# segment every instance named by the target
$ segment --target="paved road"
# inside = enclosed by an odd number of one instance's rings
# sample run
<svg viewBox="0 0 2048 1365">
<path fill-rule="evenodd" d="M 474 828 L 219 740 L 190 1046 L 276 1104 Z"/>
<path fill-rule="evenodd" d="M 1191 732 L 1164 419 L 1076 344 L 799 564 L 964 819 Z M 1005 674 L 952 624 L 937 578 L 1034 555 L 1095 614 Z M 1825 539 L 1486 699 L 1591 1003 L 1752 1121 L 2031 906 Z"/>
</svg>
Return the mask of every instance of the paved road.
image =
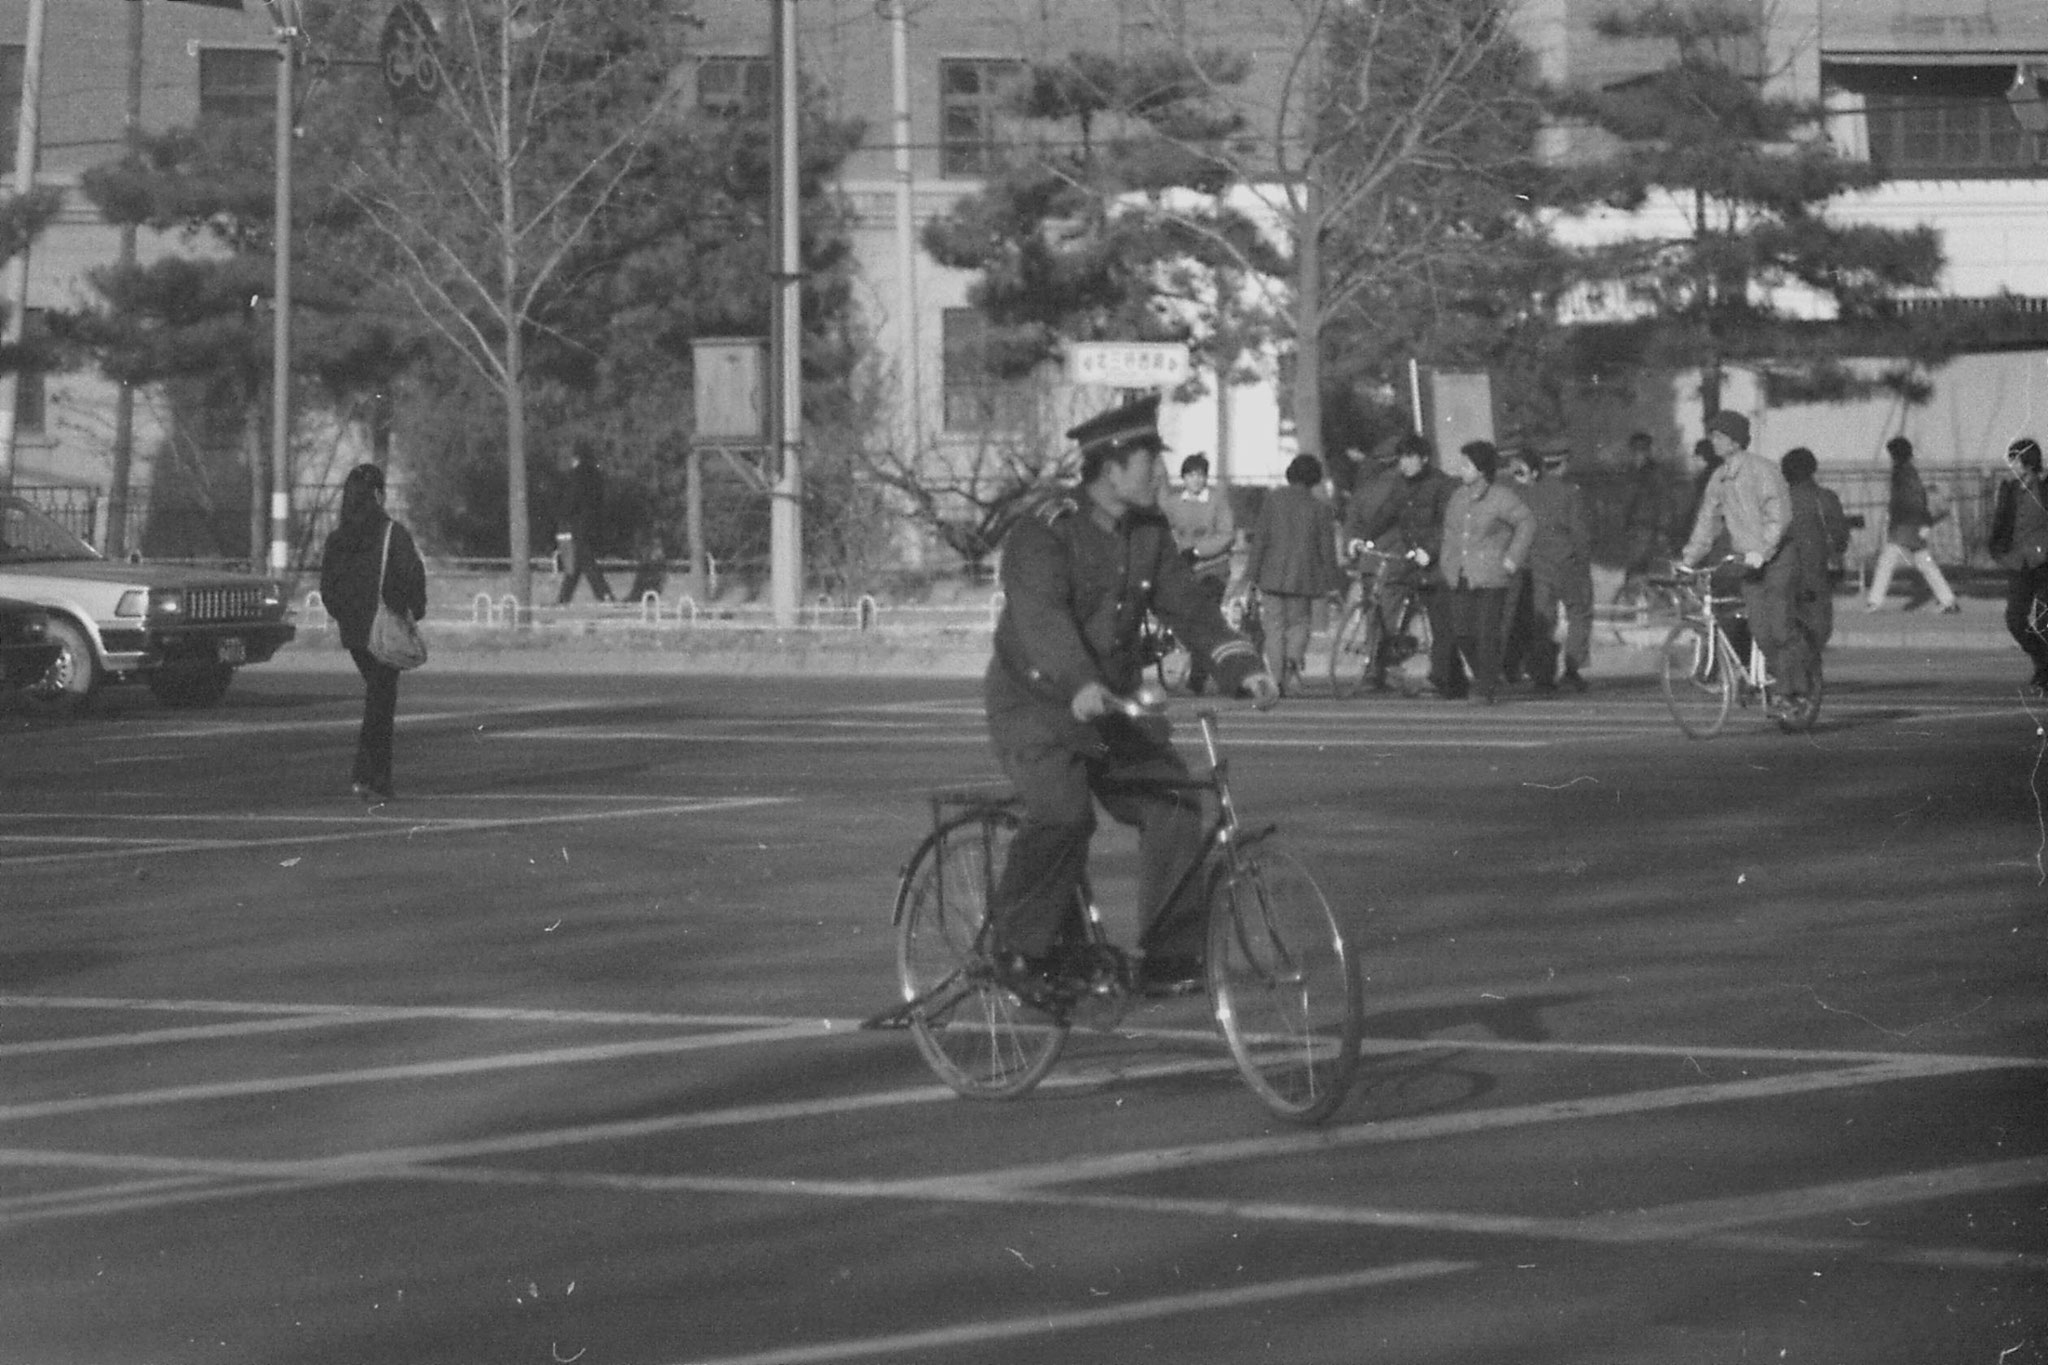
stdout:
<svg viewBox="0 0 2048 1365">
<path fill-rule="evenodd" d="M 405 684 L 397 804 L 366 812 L 343 793 L 357 701 L 352 677 L 250 670 L 220 713 L 172 713 L 124 693 L 78 724 L 0 720 L 0 1364 L 889 1361 L 1899 1362 L 2048 1361 L 2048 953 L 2042 721 L 2015 693 L 2004 656 L 1841 653 L 1823 729 L 1793 740 L 1746 716 L 1706 744 L 1679 738 L 1646 682 L 1613 680 L 1585 698 L 1481 710 L 1422 702 L 1304 703 L 1224 720 L 1247 810 L 1279 821 L 1369 948 L 1369 1065 L 1359 1092 L 1321 1131 L 1276 1126 L 1235 1079 L 1195 1005 L 1136 1013 L 1123 1036 L 1085 1039 L 1042 1090 L 1015 1105 L 970 1105 L 934 1087 L 906 1038 L 853 1027 L 891 996 L 887 906 L 929 790 L 991 776 L 970 683 L 423 674 Z M 1104 898 L 1119 905 L 1132 857 L 1110 838 Z"/>
</svg>

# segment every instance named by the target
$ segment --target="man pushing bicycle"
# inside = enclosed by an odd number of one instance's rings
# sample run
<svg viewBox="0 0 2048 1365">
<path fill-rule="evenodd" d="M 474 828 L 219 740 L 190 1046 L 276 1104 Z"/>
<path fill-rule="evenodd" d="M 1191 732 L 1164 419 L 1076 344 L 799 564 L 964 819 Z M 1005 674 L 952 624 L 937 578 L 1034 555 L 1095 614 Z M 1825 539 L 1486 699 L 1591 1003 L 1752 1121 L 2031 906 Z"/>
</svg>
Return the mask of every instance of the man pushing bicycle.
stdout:
<svg viewBox="0 0 2048 1365">
<path fill-rule="evenodd" d="M 1176 548 L 1168 521 L 1156 505 L 1163 479 L 1156 395 L 1118 407 L 1068 431 L 1081 453 L 1081 484 L 1073 494 L 1052 498 L 1017 521 L 1003 542 L 1000 577 L 1005 599 L 984 684 L 991 745 L 1023 804 L 1023 818 L 992 899 L 996 961 L 1003 984 L 1027 1000 L 1048 999 L 1087 968 L 1079 900 L 1099 801 L 1114 819 L 1140 830 L 1140 904 L 1152 905 L 1202 853 L 1202 813 L 1195 794 L 1128 785 L 1186 778 L 1187 768 L 1159 728 L 1130 718 L 1121 703 L 1136 689 L 1144 662 L 1139 640 L 1148 608 L 1205 662 L 1224 695 L 1248 693 L 1262 710 L 1277 702 L 1279 689 L 1250 642 L 1230 629 Z M 1205 923 L 1197 887 L 1191 887 L 1141 928 L 1139 989 L 1152 996 L 1177 994 L 1201 988 Z"/>
</svg>

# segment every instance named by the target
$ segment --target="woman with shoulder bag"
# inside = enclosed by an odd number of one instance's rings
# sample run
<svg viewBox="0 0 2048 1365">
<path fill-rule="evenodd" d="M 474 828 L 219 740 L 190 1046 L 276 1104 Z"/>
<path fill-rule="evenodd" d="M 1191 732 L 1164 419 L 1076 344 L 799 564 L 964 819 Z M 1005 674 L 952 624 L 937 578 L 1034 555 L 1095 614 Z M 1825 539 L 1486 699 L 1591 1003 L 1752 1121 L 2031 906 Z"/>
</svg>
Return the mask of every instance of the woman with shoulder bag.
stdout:
<svg viewBox="0 0 2048 1365">
<path fill-rule="evenodd" d="M 2009 574 L 2005 619 L 2009 632 L 2035 665 L 2030 687 L 2038 693 L 2048 694 L 2048 485 L 2044 485 L 2042 447 L 2033 437 L 2022 437 L 2012 442 L 2005 453 L 2009 476 L 1998 488 L 1988 549 Z"/>
<path fill-rule="evenodd" d="M 392 753 L 399 673 L 423 659 L 423 651 L 411 657 L 386 649 L 397 665 L 373 652 L 373 628 L 380 641 L 394 626 L 398 635 L 412 634 L 407 627 L 424 616 L 426 607 L 426 571 L 411 534 L 384 513 L 385 479 L 382 468 L 365 462 L 352 469 L 344 481 L 339 523 L 324 545 L 320 586 L 323 603 L 365 683 L 365 706 L 352 773 L 352 787 L 357 797 L 392 800 Z M 380 605 L 397 621 L 378 622 Z"/>
</svg>

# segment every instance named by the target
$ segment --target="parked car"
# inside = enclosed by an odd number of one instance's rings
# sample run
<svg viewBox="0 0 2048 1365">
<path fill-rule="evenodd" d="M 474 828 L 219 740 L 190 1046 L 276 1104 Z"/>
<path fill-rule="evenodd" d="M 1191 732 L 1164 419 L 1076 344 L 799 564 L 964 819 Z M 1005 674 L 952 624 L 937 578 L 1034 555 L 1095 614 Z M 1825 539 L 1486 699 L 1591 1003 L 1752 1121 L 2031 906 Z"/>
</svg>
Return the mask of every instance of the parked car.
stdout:
<svg viewBox="0 0 2048 1365">
<path fill-rule="evenodd" d="M 0 694 L 27 687 L 45 676 L 61 652 L 61 648 L 49 635 L 49 613 L 35 604 L 0 597 Z"/>
<path fill-rule="evenodd" d="M 20 497 L 0 496 L 0 595 L 24 600 L 46 610 L 48 640 L 57 646 L 57 656 L 24 691 L 31 700 L 51 708 L 81 708 L 103 684 L 140 680 L 166 705 L 211 706 L 221 700 L 239 666 L 267 661 L 294 635 L 285 586 L 273 580 L 241 574 L 168 565 L 110 562 L 65 527 Z"/>
</svg>

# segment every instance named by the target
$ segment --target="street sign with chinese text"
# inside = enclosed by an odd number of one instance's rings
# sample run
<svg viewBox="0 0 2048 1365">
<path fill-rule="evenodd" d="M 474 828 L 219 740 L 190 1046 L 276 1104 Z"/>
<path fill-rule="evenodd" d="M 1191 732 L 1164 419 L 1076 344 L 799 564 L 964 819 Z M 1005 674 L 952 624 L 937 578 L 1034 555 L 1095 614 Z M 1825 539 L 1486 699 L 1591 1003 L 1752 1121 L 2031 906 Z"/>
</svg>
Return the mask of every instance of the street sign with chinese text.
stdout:
<svg viewBox="0 0 2048 1365">
<path fill-rule="evenodd" d="M 1146 343 L 1090 342 L 1070 344 L 1067 351 L 1068 378 L 1075 383 L 1129 389 L 1173 387 L 1187 381 L 1192 370 L 1189 349 L 1184 343 Z"/>
</svg>

